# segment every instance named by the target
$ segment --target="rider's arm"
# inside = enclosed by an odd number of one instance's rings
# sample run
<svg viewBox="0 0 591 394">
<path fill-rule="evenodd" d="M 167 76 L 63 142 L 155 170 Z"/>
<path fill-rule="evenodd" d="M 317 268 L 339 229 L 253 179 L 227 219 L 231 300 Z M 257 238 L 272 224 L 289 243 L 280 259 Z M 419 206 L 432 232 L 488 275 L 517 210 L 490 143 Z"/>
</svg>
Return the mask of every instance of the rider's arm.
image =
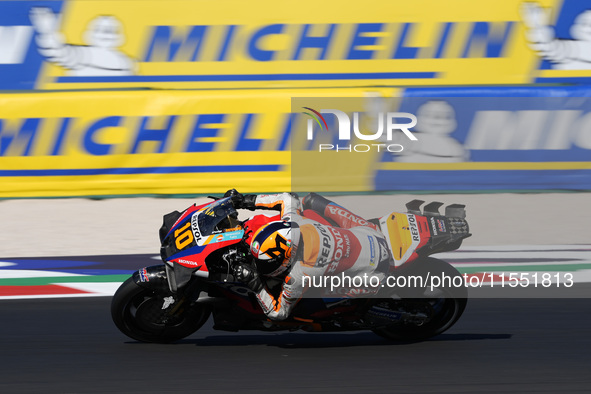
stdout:
<svg viewBox="0 0 591 394">
<path fill-rule="evenodd" d="M 299 261 L 294 263 L 294 266 L 283 282 L 281 294 L 276 298 L 264 288 L 257 293 L 256 297 L 263 310 L 268 317 L 273 320 L 284 320 L 289 317 L 294 308 L 302 297 L 305 290 L 304 284 L 308 288 L 311 282 L 304 281 L 304 277 L 309 276 L 314 273 L 310 272 L 310 267 L 304 266 L 306 265 Z"/>
<path fill-rule="evenodd" d="M 300 209 L 300 200 L 288 193 L 281 193 L 279 194 L 257 195 L 253 202 L 255 209 L 267 209 L 280 211 L 282 219 L 289 219 L 290 216 L 297 213 Z M 248 196 L 245 196 L 245 204 L 246 202 Z"/>
<path fill-rule="evenodd" d="M 280 211 L 282 219 L 289 220 L 292 214 L 297 214 L 302 207 L 298 198 L 288 193 L 270 194 L 260 194 L 262 195 L 251 194 L 243 195 L 234 189 L 230 189 L 225 193 L 224 197 L 231 197 L 235 208 L 238 209 L 250 209 L 248 210 L 264 209 Z"/>
<path fill-rule="evenodd" d="M 315 193 L 311 193 L 306 196 L 303 199 L 302 205 L 304 210 L 310 209 L 331 220 L 340 228 L 348 229 L 360 226 L 367 226 L 375 229 L 376 225 L 366 220 L 334 202 L 323 197 Z"/>
<path fill-rule="evenodd" d="M 252 266 L 245 264 L 237 264 L 234 268 L 234 276 L 237 281 L 245 283 L 256 295 L 257 300 L 265 314 L 270 318 L 274 320 L 285 320 L 290 314 L 293 308 L 301 296 L 301 286 L 298 286 L 298 281 L 291 273 L 285 278 L 280 295 L 276 298 L 268 291 L 260 277 L 256 271 Z"/>
<path fill-rule="evenodd" d="M 255 295 L 264 313 L 272 320 L 285 320 L 291 313 L 293 309 L 301 297 L 302 289 L 296 282 L 296 280 L 292 276 L 288 275 L 283 284 L 281 294 L 276 298 L 264 288 Z"/>
</svg>

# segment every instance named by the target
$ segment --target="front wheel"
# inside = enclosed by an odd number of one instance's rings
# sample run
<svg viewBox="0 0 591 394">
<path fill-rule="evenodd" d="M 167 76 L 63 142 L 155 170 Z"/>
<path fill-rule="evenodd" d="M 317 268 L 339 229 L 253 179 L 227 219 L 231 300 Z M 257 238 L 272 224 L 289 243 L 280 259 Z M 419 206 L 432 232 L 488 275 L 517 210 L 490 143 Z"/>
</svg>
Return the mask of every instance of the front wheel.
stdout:
<svg viewBox="0 0 591 394">
<path fill-rule="evenodd" d="M 425 278 L 435 276 L 452 278 L 447 283 L 462 283 L 462 286 L 442 286 L 432 289 L 424 289 L 423 293 L 420 298 L 404 299 L 400 301 L 391 301 L 398 305 L 405 304 L 415 311 L 419 311 L 429 317 L 425 320 L 417 319 L 373 329 L 373 333 L 391 340 L 414 341 L 424 340 L 442 333 L 454 325 L 464 312 L 467 304 L 467 289 L 464 284 L 463 277 L 454 267 L 443 261 L 432 258 L 426 258 L 416 262 L 417 266 L 408 275 L 419 275 Z"/>
<path fill-rule="evenodd" d="M 121 332 L 133 339 L 144 342 L 167 343 L 182 339 L 196 331 L 206 322 L 210 314 L 209 308 L 202 305 L 182 305 L 174 295 L 161 293 L 155 290 L 139 286 L 133 279 L 129 278 L 118 289 L 112 299 L 111 308 L 112 319 Z"/>
</svg>

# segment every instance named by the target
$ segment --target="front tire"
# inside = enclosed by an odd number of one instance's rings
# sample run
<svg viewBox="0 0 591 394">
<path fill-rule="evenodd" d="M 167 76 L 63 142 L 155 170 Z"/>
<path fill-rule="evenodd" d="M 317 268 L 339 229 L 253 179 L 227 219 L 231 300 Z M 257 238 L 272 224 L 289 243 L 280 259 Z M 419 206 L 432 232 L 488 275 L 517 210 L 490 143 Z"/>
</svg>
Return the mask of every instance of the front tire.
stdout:
<svg viewBox="0 0 591 394">
<path fill-rule="evenodd" d="M 378 335 L 387 339 L 403 341 L 417 341 L 424 340 L 443 333 L 455 324 L 462 315 L 466 307 L 468 292 L 465 285 L 460 287 L 452 286 L 443 286 L 435 288 L 437 294 L 429 294 L 426 288 L 421 298 L 407 299 L 414 304 L 423 304 L 424 308 L 430 310 L 432 314 L 427 322 L 417 324 L 412 322 L 408 323 L 394 324 L 371 330 Z M 426 258 L 416 262 L 415 269 L 411 269 L 408 275 L 420 275 L 424 278 L 443 275 L 452 278 L 451 283 L 459 283 L 464 283 L 462 275 L 454 267 L 443 261 L 432 258 Z M 452 279 L 456 277 L 456 282 Z"/>
<path fill-rule="evenodd" d="M 140 286 L 130 277 L 119 288 L 113 297 L 111 305 L 111 313 L 113 321 L 122 333 L 133 339 L 144 342 L 167 343 L 179 340 L 188 336 L 198 330 L 207 320 L 210 314 L 209 308 L 202 305 L 183 305 L 174 313 L 168 313 L 170 309 L 175 308 L 175 303 L 163 309 L 165 302 L 164 298 L 172 296 L 171 294 L 163 294 L 152 289 Z"/>
</svg>

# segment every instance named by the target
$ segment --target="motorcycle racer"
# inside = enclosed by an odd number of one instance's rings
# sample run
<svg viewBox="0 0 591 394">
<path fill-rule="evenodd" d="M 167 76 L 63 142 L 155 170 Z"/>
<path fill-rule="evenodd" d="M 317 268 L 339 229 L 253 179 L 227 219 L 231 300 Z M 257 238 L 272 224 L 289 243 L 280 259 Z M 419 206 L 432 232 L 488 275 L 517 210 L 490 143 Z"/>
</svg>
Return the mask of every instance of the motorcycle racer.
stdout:
<svg viewBox="0 0 591 394">
<path fill-rule="evenodd" d="M 247 284 L 255 293 L 260 306 L 269 318 L 275 320 L 286 320 L 315 277 L 329 276 L 343 273 L 351 277 L 365 275 L 377 276 L 381 282 L 393 267 L 392 258 L 385 239 L 375 223 L 371 223 L 329 200 L 313 193 L 306 196 L 301 203 L 296 196 L 286 193 L 267 195 L 243 195 L 232 189 L 227 192 L 225 197 L 230 196 L 236 209 L 270 209 L 280 211 L 281 221 L 273 221 L 259 228 L 252 237 L 250 247 L 251 252 L 256 259 L 256 267 L 243 263 L 235 264 L 234 275 L 236 279 Z M 283 279 L 280 295 L 274 296 L 264 284 L 260 275 Z M 357 289 L 357 291 L 350 290 L 344 296 L 353 296 L 359 293 L 367 293 L 369 289 Z"/>
</svg>

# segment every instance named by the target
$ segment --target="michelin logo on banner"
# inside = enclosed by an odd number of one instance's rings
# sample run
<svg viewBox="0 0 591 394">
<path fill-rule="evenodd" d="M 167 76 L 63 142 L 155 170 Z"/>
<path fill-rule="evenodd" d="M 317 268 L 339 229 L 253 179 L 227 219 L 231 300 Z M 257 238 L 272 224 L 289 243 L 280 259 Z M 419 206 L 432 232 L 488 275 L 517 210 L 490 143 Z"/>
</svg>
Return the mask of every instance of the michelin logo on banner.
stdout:
<svg viewBox="0 0 591 394">
<path fill-rule="evenodd" d="M 525 2 L 521 4 L 520 11 L 521 20 L 525 28 L 525 38 L 528 46 L 539 58 L 538 75 L 533 82 L 546 83 L 583 83 L 587 84 L 591 82 L 591 75 L 588 70 L 591 70 L 591 4 L 585 0 L 564 0 L 560 7 L 543 7 L 539 2 Z"/>
<path fill-rule="evenodd" d="M 510 98 L 511 90 L 501 89 L 459 89 L 408 89 L 398 111 L 417 112 L 418 122 L 414 132 L 418 140 L 412 143 L 401 154 L 383 154 L 376 178 L 376 190 L 388 190 L 401 187 L 406 190 L 546 189 L 591 189 L 591 98 L 578 96 L 590 96 L 591 90 L 578 88 L 524 88 Z"/>
<path fill-rule="evenodd" d="M 56 13 L 61 13 L 62 2 L 56 1 L 41 1 L 37 2 L 19 1 L 0 1 L 0 90 L 30 90 L 35 88 L 43 60 L 36 47 L 33 43 L 35 34 L 34 29 L 29 19 L 29 11 L 33 5 L 46 7 Z"/>
<path fill-rule="evenodd" d="M 560 12 L 553 38 L 547 11 L 537 4 L 511 0 L 500 2 L 488 20 L 483 18 L 477 5 L 468 4 L 462 8 L 446 7 L 443 12 L 437 11 L 439 2 L 433 0 L 434 8 L 418 9 L 400 0 L 376 2 L 384 11 L 378 14 L 369 10 L 360 10 L 363 23 L 348 23 L 348 13 L 330 1 L 318 6 L 320 18 L 313 24 L 306 18 L 275 7 L 263 18 L 253 10 L 277 4 L 262 0 L 238 5 L 243 17 L 237 18 L 227 14 L 214 2 L 203 1 L 154 3 L 149 13 L 135 1 L 99 1 L 70 1 L 65 9 L 60 1 L 0 1 L 0 71 L 9 70 L 4 65 L 16 66 L 8 73 L 0 74 L 0 89 L 82 89 L 100 87 L 167 87 L 177 82 L 185 87 L 228 88 L 294 86 L 305 87 L 390 85 L 485 84 L 511 84 L 531 82 L 533 76 L 527 60 L 540 56 L 550 62 L 570 51 L 576 47 L 585 62 L 584 45 L 571 45 L 573 37 L 563 34 L 562 25 L 578 26 L 575 39 L 584 44 L 589 16 L 580 9 L 584 1 L 567 0 L 553 12 Z M 177 5 L 185 7 L 184 12 L 162 19 L 158 10 L 167 11 Z M 527 28 L 527 37 L 520 33 L 523 25 Z M 578 14 L 570 20 L 562 14 Z M 526 37 L 534 50 L 528 49 Z M 52 67 L 42 67 L 44 61 Z M 325 8 L 335 12 L 324 13 Z"/>
<path fill-rule="evenodd" d="M 551 25 L 551 9 L 542 7 L 537 3 L 523 3 L 521 9 L 521 15 L 527 30 L 526 35 L 529 45 L 541 58 L 550 63 L 552 68 L 566 70 L 580 70 L 591 69 L 591 4 L 583 4 L 577 2 L 565 0 L 562 10 L 562 15 L 577 14 L 571 24 L 570 17 L 563 16 L 558 18 L 557 26 L 553 29 Z M 579 8 L 583 6 L 588 9 L 579 12 Z M 569 34 L 565 34 L 567 28 Z"/>
<path fill-rule="evenodd" d="M 402 162 L 455 162 L 466 161 L 469 156 L 469 152 L 461 143 L 450 135 L 456 130 L 457 124 L 454 108 L 444 100 L 430 100 L 420 106 L 417 110 L 418 125 L 415 130 L 418 137 L 418 141 L 412 144 L 408 144 L 408 148 L 404 153 L 400 155 L 397 161 Z"/>
<path fill-rule="evenodd" d="M 67 75 L 80 76 L 101 76 L 130 75 L 134 74 L 137 67 L 136 61 L 118 49 L 125 40 L 122 23 L 115 16 L 98 16 L 90 21 L 84 35 L 85 45 L 75 45 L 64 43 L 63 35 L 59 32 L 61 15 L 55 13 L 49 8 L 35 7 L 30 10 L 30 19 L 36 31 L 36 42 L 39 52 L 50 62 L 58 64 L 68 70 Z"/>
<path fill-rule="evenodd" d="M 456 130 L 457 124 L 455 109 L 444 99 L 426 100 L 426 102 L 417 107 L 415 126 L 412 130 L 416 139 L 404 144 L 404 149 L 392 156 L 396 162 L 420 163 L 460 162 L 468 160 L 469 152 L 457 139 L 451 136 Z M 379 120 L 379 114 L 388 112 L 390 100 L 385 100 L 377 95 L 366 95 L 365 104 L 370 129 L 374 130 Z M 401 144 L 403 140 L 399 134 L 395 136 L 394 142 Z"/>
<path fill-rule="evenodd" d="M 0 64 L 22 64 L 26 55 L 28 42 L 29 42 L 33 32 L 31 26 L 0 26 Z"/>
<path fill-rule="evenodd" d="M 497 1 L 488 21 L 481 13 L 484 6 L 479 2 L 441 9 L 437 0 L 432 0 L 434 6 L 419 9 L 401 0 L 378 1 L 384 12 L 359 11 L 361 23 L 345 23 L 348 18 L 346 11 L 329 2 L 317 5 L 320 17 L 312 24 L 307 17 L 284 12 L 276 7 L 263 18 L 253 10 L 276 4 L 265 0 L 240 4 L 242 16 L 237 18 L 227 14 L 214 1 L 171 1 L 152 4 L 150 13 L 130 0 L 85 2 L 72 0 L 66 8 L 61 1 L 0 1 L 0 89 L 21 90 L 42 89 L 49 90 L 94 88 L 99 87 L 219 88 L 387 86 L 503 84 L 510 85 L 537 82 L 591 82 L 591 6 L 587 0 L 551 0 L 544 3 L 514 0 Z M 159 10 L 165 11 L 178 5 L 184 7 L 185 13 L 174 14 L 164 21 Z"/>
<path fill-rule="evenodd" d="M 431 162 L 498 161 L 522 162 L 527 161 L 572 161 L 587 160 L 591 146 L 591 99 L 584 97 L 579 98 L 547 97 L 502 97 L 502 91 L 496 90 L 497 97 L 456 97 L 438 98 L 408 97 L 402 100 L 400 111 L 416 111 L 418 122 L 414 130 L 418 139 L 404 152 L 393 157 L 395 161 L 404 162 L 427 163 Z M 539 90 L 541 94 L 565 94 L 567 89 Z M 466 95 L 471 90 L 465 88 Z"/>
</svg>

